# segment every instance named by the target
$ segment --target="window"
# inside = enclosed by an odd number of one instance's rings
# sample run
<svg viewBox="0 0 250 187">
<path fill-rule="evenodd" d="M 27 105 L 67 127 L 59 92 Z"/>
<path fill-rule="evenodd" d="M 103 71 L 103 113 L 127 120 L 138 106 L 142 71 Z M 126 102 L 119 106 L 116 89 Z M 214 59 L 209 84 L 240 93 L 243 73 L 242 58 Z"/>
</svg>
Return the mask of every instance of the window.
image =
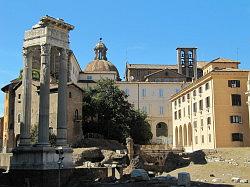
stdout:
<svg viewBox="0 0 250 187">
<path fill-rule="evenodd" d="M 91 75 L 87 75 L 87 80 L 92 80 L 92 76 Z"/>
<path fill-rule="evenodd" d="M 181 98 L 179 98 L 178 101 L 179 107 L 181 104 Z"/>
<path fill-rule="evenodd" d="M 175 99 L 174 104 L 176 107 L 177 105 L 177 101 Z"/>
<path fill-rule="evenodd" d="M 241 133 L 232 133 L 232 141 L 241 141 L 242 143 L 243 139 L 243 134 Z"/>
<path fill-rule="evenodd" d="M 49 133 L 52 134 L 53 134 L 53 127 L 49 127 Z"/>
<path fill-rule="evenodd" d="M 175 121 L 177 118 L 177 111 L 175 111 L 174 113 Z"/>
<path fill-rule="evenodd" d="M 196 113 L 197 111 L 197 103 L 193 103 L 193 112 Z"/>
<path fill-rule="evenodd" d="M 160 113 L 161 115 L 164 114 L 164 110 L 163 106 L 160 106 Z"/>
<path fill-rule="evenodd" d="M 209 83 L 206 83 L 205 86 L 205 90 L 208 90 L 210 88 Z"/>
<path fill-rule="evenodd" d="M 195 143 L 198 144 L 198 136 L 195 136 Z"/>
<path fill-rule="evenodd" d="M 210 97 L 206 97 L 206 108 L 209 108 L 210 106 Z"/>
<path fill-rule="evenodd" d="M 208 117 L 207 120 L 207 125 L 210 125 L 211 123 L 211 117 Z"/>
<path fill-rule="evenodd" d="M 240 87 L 240 80 L 228 80 L 228 87 L 234 88 L 239 87 Z"/>
<path fill-rule="evenodd" d="M 187 94 L 187 99 L 190 99 L 190 94 Z"/>
<path fill-rule="evenodd" d="M 190 115 L 190 105 L 188 105 L 188 115 Z"/>
<path fill-rule="evenodd" d="M 69 92 L 69 98 L 72 98 L 72 94 L 73 93 Z"/>
<path fill-rule="evenodd" d="M 182 97 L 182 102 L 185 102 L 185 96 Z"/>
<path fill-rule="evenodd" d="M 183 117 L 185 117 L 185 106 L 183 109 Z"/>
<path fill-rule="evenodd" d="M 211 142 L 211 134 L 208 134 L 208 141 Z"/>
<path fill-rule="evenodd" d="M 20 123 L 21 121 L 21 114 L 18 114 L 17 118 L 17 122 Z"/>
<path fill-rule="evenodd" d="M 193 125 L 194 123 L 194 128 L 197 128 L 197 121 L 194 121 Z"/>
<path fill-rule="evenodd" d="M 181 116 L 181 110 L 178 110 L 178 117 L 180 120 Z"/>
<path fill-rule="evenodd" d="M 200 100 L 199 103 L 199 107 L 200 111 L 203 110 L 203 100 Z"/>
<path fill-rule="evenodd" d="M 202 135 L 202 143 L 204 143 L 204 135 Z"/>
<path fill-rule="evenodd" d="M 235 106 L 241 106 L 241 95 L 237 94 L 233 94 L 231 95 L 232 101 L 232 105 Z"/>
<path fill-rule="evenodd" d="M 230 116 L 230 122 L 233 123 L 242 123 L 242 119 L 241 116 L 240 116 L 234 115 L 236 116 Z"/>
<path fill-rule="evenodd" d="M 21 94 L 18 94 L 18 103 L 21 103 Z"/>
<path fill-rule="evenodd" d="M 143 106 L 142 109 L 143 112 L 147 113 L 147 107 L 145 106 Z"/>
<path fill-rule="evenodd" d="M 199 93 L 202 93 L 203 92 L 202 87 L 199 87 Z"/>
<path fill-rule="evenodd" d="M 196 90 L 193 91 L 193 95 L 195 98 L 196 94 Z"/>
<path fill-rule="evenodd" d="M 159 89 L 159 97 L 163 97 L 164 94 L 163 89 Z"/>
<path fill-rule="evenodd" d="M 142 90 L 142 97 L 146 97 L 146 89 L 144 87 Z"/>
<path fill-rule="evenodd" d="M 203 119 L 201 119 L 201 126 L 203 126 Z"/>
<path fill-rule="evenodd" d="M 75 120 L 78 120 L 78 109 L 76 109 L 75 111 L 74 118 L 75 116 Z"/>
</svg>

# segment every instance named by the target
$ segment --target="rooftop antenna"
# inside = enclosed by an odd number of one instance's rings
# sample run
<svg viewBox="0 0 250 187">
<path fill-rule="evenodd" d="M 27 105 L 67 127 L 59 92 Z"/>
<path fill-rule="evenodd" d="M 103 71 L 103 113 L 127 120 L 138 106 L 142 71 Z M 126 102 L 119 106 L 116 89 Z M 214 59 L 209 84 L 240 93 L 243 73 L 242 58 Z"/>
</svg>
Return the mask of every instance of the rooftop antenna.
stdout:
<svg viewBox="0 0 250 187">
<path fill-rule="evenodd" d="M 125 51 L 125 63 L 127 68 L 127 64 L 128 64 L 128 52 L 126 47 L 126 51 Z M 126 79 L 127 77 L 126 77 L 127 75 L 126 75 L 126 70 L 125 71 L 123 78 Z M 126 69 L 126 68 L 125 69 Z"/>
</svg>

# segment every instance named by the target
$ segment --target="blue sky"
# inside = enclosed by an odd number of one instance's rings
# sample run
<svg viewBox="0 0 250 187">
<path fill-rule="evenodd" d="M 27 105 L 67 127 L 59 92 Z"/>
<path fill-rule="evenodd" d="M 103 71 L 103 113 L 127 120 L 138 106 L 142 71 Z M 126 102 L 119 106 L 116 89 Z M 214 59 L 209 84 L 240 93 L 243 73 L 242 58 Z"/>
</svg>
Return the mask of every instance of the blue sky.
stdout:
<svg viewBox="0 0 250 187">
<path fill-rule="evenodd" d="M 176 1 L 158 0 L 91 0 L 71 0 L 45 0 L 41 1 L 29 0 L 0 0 L 0 18 L 1 22 L 0 37 L 0 86 L 2 87 L 11 80 L 17 77 L 22 66 L 22 46 L 24 31 L 31 28 L 44 15 L 49 15 L 58 18 L 62 18 L 67 22 L 73 24 L 76 28 L 70 33 L 71 48 L 74 52 L 82 68 L 94 58 L 93 48 L 101 36 L 108 48 L 108 58 L 112 63 L 116 65 L 122 78 L 124 75 L 125 63 L 127 59 L 131 63 L 176 64 L 176 47 L 197 47 L 198 60 L 204 60 L 208 61 L 218 57 L 237 59 L 241 61 L 241 68 L 245 69 L 249 69 L 250 47 L 250 0 L 208 0 L 204 1 L 200 0 L 180 0 Z M 0 97 L 0 116 L 3 111 L 3 95 L 1 92 Z"/>
</svg>

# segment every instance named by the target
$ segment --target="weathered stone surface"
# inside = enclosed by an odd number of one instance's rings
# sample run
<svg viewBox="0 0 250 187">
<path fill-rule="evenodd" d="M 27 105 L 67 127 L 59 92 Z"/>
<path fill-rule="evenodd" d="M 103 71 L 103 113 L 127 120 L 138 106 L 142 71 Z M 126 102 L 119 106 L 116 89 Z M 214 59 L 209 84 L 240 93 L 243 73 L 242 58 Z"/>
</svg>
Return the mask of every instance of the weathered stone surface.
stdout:
<svg viewBox="0 0 250 187">
<path fill-rule="evenodd" d="M 182 173 L 178 173 L 178 185 L 181 186 L 190 187 L 190 174 L 186 172 L 180 172 Z"/>
<path fill-rule="evenodd" d="M 233 177 L 232 176 L 231 181 L 235 183 L 239 183 L 241 179 L 238 177 Z"/>
<path fill-rule="evenodd" d="M 248 179 L 242 179 L 241 178 L 240 183 L 248 183 Z"/>
<path fill-rule="evenodd" d="M 222 183 L 222 179 L 220 178 L 215 178 L 211 180 L 213 181 L 211 182 L 216 183 Z"/>
<path fill-rule="evenodd" d="M 98 147 L 94 147 L 90 148 L 80 148 L 74 149 L 73 156 L 73 161 L 77 167 L 78 166 L 83 165 L 83 163 L 87 161 L 94 162 L 101 162 L 104 158 L 104 157 L 101 151 Z"/>
<path fill-rule="evenodd" d="M 40 147 L 18 147 L 13 150 L 13 156 L 10 163 L 10 170 L 43 170 L 54 169 L 58 169 L 58 158 L 59 158 L 54 148 L 50 147 L 42 147 L 38 146 Z M 72 159 L 72 149 L 68 148 L 64 148 L 63 158 L 64 156 L 64 158 L 62 162 L 63 166 L 64 169 L 73 168 Z"/>
</svg>

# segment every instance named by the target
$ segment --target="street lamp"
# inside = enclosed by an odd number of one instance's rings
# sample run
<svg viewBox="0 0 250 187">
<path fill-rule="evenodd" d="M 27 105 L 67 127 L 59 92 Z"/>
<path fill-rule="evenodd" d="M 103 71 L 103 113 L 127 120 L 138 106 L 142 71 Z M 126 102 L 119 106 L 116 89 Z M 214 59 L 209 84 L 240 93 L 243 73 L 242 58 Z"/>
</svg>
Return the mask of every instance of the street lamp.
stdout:
<svg viewBox="0 0 250 187">
<path fill-rule="evenodd" d="M 57 164 L 58 162 L 58 187 L 62 186 L 61 185 L 60 182 L 61 184 L 60 177 L 60 172 L 61 168 L 63 168 L 62 162 L 64 158 L 63 155 L 63 148 L 60 146 L 56 148 L 56 154 L 60 155 L 59 156 Z"/>
</svg>

